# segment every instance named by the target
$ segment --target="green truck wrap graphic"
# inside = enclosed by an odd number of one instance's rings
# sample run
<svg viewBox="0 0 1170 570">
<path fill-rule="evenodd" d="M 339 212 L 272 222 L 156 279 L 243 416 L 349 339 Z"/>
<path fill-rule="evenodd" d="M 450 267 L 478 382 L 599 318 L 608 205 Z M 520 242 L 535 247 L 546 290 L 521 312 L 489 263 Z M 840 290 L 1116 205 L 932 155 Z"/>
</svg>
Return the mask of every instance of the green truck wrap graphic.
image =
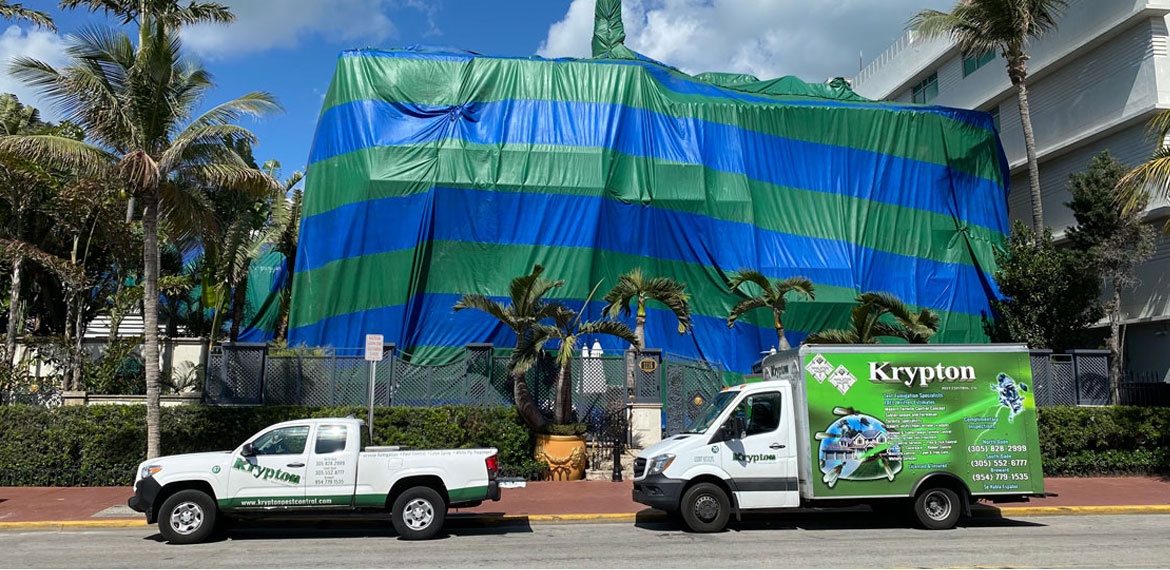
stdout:
<svg viewBox="0 0 1170 570">
<path fill-rule="evenodd" d="M 921 477 L 941 470 L 961 477 L 973 494 L 1043 493 L 1043 483 L 1029 359 L 1027 352 L 835 352 L 829 347 L 816 347 L 801 355 L 807 395 L 814 495 L 818 497 L 873 496 L 910 493 Z"/>
</svg>

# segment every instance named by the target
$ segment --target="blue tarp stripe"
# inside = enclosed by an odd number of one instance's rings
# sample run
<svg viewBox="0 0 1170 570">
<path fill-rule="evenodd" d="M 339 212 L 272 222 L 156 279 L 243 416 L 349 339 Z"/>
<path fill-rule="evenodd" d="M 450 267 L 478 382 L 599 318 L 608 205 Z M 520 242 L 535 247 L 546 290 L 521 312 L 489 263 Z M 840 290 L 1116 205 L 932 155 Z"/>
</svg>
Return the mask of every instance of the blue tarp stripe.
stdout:
<svg viewBox="0 0 1170 570">
<path fill-rule="evenodd" d="M 820 99 L 810 96 L 798 101 L 779 100 L 775 98 L 740 92 L 678 75 L 659 62 L 638 60 L 598 59 L 581 60 L 569 58 L 549 59 L 537 57 L 513 57 L 434 52 L 363 50 L 351 50 L 342 53 L 340 58 L 368 57 L 467 62 L 477 59 L 523 60 L 538 62 L 563 62 L 608 65 L 626 65 L 642 67 L 665 88 L 678 94 L 728 99 L 736 101 L 782 105 L 793 105 L 905 111 L 936 114 L 980 128 L 992 130 L 993 122 L 989 113 L 984 112 L 929 105 L 891 103 L 880 101 L 870 103 Z"/>
<path fill-rule="evenodd" d="M 515 335 L 491 316 L 475 310 L 455 312 L 450 308 L 460 299 L 456 294 L 425 294 L 417 296 L 409 303 L 330 317 L 313 324 L 295 328 L 290 331 L 291 345 L 344 347 L 348 339 L 361 338 L 366 334 L 383 334 L 387 342 L 396 342 L 400 347 L 427 346 L 462 347 L 471 342 L 489 342 L 501 347 L 509 348 L 515 345 Z M 694 316 L 694 335 L 678 335 L 675 316 L 665 309 L 647 308 L 648 315 L 646 329 L 648 343 L 671 353 L 718 362 L 734 372 L 749 373 L 751 364 L 761 359 L 761 355 L 744 347 L 774 347 L 777 339 L 774 329 L 758 327 L 744 322 L 737 323 L 735 329 L 728 329 L 724 319 L 699 315 Z M 614 337 L 599 334 L 596 338 L 608 353 L 623 350 L 629 345 Z M 786 331 L 786 339 L 795 347 L 808 335 L 802 331 Z M 605 302 L 592 302 L 586 319 L 599 319 Z M 404 324 L 404 314 L 426 315 L 410 319 L 418 325 L 407 329 Z M 564 301 L 578 311 L 583 305 L 582 301 Z M 592 345 L 594 336 L 583 340 Z M 506 298 L 494 298 L 501 302 L 508 302 Z M 629 325 L 633 325 L 632 319 L 626 319 Z"/>
<path fill-rule="evenodd" d="M 881 202 L 953 216 L 962 221 L 1005 233 L 1006 208 L 1005 191 L 998 183 L 939 165 L 864 150 L 793 140 L 693 118 L 680 118 L 614 104 L 576 103 L 518 100 L 439 107 L 405 103 L 365 100 L 334 106 L 321 117 L 311 153 L 310 163 L 366 148 L 431 143 L 450 139 L 488 145 L 513 144 L 537 144 L 610 149 L 630 155 L 698 165 L 782 186 L 839 194 L 869 200 L 882 197 Z M 824 172 L 871 172 L 873 177 L 830 177 Z"/>
<path fill-rule="evenodd" d="M 998 294 L 983 287 L 994 282 L 975 267 L 878 251 L 847 242 L 767 231 L 746 223 L 726 221 L 681 211 L 628 204 L 602 197 L 440 188 L 427 192 L 351 204 L 303 220 L 296 272 L 308 271 L 338 260 L 412 248 L 422 240 L 591 248 L 638 256 L 685 262 L 732 271 L 747 266 L 778 279 L 802 274 L 817 283 L 866 291 L 888 291 L 915 305 L 978 315 L 989 311 L 988 298 Z M 585 221 L 608 220 L 604 226 Z M 677 235 L 687 235 L 689 240 L 676 240 Z"/>
</svg>

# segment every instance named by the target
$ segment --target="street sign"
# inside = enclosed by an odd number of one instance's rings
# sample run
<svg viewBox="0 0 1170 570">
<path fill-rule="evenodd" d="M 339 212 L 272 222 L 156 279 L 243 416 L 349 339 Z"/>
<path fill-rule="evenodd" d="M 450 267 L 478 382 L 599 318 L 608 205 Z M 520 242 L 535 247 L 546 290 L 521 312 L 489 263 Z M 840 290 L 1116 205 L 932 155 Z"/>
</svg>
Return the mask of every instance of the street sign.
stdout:
<svg viewBox="0 0 1170 570">
<path fill-rule="evenodd" d="M 367 334 L 365 338 L 364 358 L 366 361 L 379 362 L 383 359 L 383 335 L 377 334 Z"/>
</svg>

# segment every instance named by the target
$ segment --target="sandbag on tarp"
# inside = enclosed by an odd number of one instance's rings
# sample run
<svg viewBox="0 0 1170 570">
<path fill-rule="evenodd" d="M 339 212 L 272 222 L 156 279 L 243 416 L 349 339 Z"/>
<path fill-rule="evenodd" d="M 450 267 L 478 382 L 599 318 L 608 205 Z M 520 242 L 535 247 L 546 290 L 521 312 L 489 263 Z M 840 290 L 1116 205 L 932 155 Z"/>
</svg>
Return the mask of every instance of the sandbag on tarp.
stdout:
<svg viewBox="0 0 1170 570">
<path fill-rule="evenodd" d="M 343 53 L 324 104 L 311 154 L 290 321 L 292 344 L 361 347 L 363 334 L 379 332 L 423 361 L 440 362 L 471 341 L 511 345 L 512 334 L 484 313 L 450 310 L 463 292 L 505 297 L 509 281 L 541 262 L 548 276 L 568 282 L 557 294 L 578 308 L 599 279 L 602 294 L 632 267 L 686 282 L 696 317 L 693 335 L 681 336 L 666 309 L 650 305 L 647 335 L 650 347 L 721 362 L 731 371 L 743 372 L 777 341 L 768 311 L 752 312 L 729 331 L 724 319 L 739 297 L 728 293 L 728 274 L 742 267 L 756 268 L 772 278 L 804 275 L 816 282 L 816 302 L 791 301 L 786 316 L 788 339 L 794 345 L 811 332 L 846 326 L 856 293 L 883 290 L 941 314 L 940 342 L 984 342 L 983 320 L 997 292 L 991 278 L 1006 229 L 1007 168 L 990 116 L 982 112 L 864 100 L 841 82 L 812 87 L 794 78 L 765 82 L 721 76 L 705 81 L 643 59 L 556 60 L 494 57 L 416 50 L 360 50 Z M 593 300 L 586 313 L 597 318 L 604 303 Z M 619 340 L 601 337 L 606 350 L 622 348 Z"/>
</svg>

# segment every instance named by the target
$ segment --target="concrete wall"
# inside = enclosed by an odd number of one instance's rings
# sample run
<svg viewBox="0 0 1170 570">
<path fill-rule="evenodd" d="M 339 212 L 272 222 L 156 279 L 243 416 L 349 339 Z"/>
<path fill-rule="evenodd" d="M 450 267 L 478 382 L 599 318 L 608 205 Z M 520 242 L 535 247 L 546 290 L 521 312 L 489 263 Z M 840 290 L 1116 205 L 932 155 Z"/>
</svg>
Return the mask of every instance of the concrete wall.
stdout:
<svg viewBox="0 0 1170 570">
<path fill-rule="evenodd" d="M 170 368 L 179 372 L 206 363 L 207 340 L 198 338 L 166 338 L 161 341 L 160 360 L 160 367 L 165 370 Z M 17 342 L 16 361 L 28 361 L 29 376 L 39 378 L 47 378 L 55 376 L 60 373 L 51 363 L 37 362 L 35 350 L 31 353 L 23 342 Z M 83 355 L 92 360 L 96 360 L 104 354 L 108 345 L 104 339 L 84 339 L 82 345 Z M 142 347 L 140 344 L 134 353 L 141 359 Z M 197 390 L 202 388 L 202 372 L 200 372 Z"/>
</svg>

